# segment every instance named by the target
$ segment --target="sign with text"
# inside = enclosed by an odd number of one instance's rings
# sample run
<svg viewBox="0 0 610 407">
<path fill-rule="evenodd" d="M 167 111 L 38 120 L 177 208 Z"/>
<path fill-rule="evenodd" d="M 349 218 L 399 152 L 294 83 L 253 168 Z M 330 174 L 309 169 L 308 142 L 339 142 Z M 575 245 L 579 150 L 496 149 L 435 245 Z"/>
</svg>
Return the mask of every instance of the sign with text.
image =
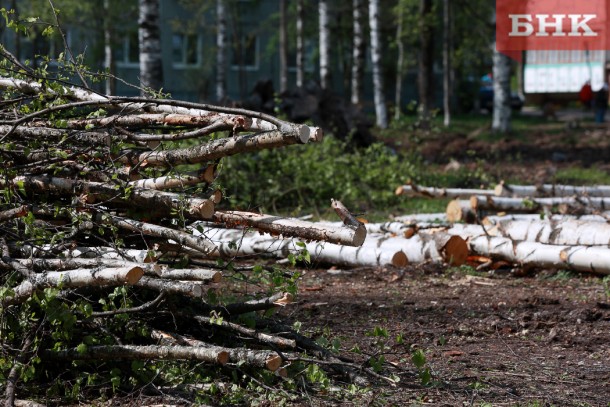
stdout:
<svg viewBox="0 0 610 407">
<path fill-rule="evenodd" d="M 608 26 L 608 11 L 610 0 L 496 0 L 496 49 L 501 52 L 512 55 L 521 51 L 534 50 L 603 50 L 608 49 L 610 30 Z"/>
</svg>

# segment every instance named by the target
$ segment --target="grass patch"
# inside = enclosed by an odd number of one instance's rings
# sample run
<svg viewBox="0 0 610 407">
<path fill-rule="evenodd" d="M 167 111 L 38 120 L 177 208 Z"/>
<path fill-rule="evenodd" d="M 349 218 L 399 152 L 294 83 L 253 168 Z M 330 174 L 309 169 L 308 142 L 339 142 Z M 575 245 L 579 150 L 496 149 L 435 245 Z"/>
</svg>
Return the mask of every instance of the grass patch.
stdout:
<svg viewBox="0 0 610 407">
<path fill-rule="evenodd" d="M 581 185 L 599 185 L 603 184 L 605 185 L 610 184 L 610 174 L 606 171 L 593 168 L 572 167 L 570 168 L 559 169 L 555 175 L 555 181 L 562 184 Z"/>
</svg>

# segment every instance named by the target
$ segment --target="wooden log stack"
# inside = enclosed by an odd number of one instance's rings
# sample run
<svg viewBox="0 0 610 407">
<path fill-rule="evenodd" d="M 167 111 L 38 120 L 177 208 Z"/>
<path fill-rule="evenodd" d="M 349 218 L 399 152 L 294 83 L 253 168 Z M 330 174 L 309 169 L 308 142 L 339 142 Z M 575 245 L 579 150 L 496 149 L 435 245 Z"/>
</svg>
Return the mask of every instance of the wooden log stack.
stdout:
<svg viewBox="0 0 610 407">
<path fill-rule="evenodd" d="M 502 183 L 492 190 L 478 190 L 473 194 L 473 190 L 445 189 L 433 188 L 410 185 L 400 187 L 400 193 L 411 196 L 416 195 L 432 197 L 457 197 L 448 204 L 445 219 L 438 215 L 436 225 L 404 217 L 398 218 L 404 222 L 380 227 L 392 231 L 409 230 L 432 234 L 441 232 L 463 238 L 468 244 L 470 252 L 482 259 L 488 259 L 487 265 L 496 260 L 506 262 L 519 267 L 565 269 L 606 275 L 610 273 L 610 229 L 607 222 L 610 218 L 608 194 L 610 186 L 596 186 L 544 185 L 540 186 L 508 185 Z"/>
</svg>

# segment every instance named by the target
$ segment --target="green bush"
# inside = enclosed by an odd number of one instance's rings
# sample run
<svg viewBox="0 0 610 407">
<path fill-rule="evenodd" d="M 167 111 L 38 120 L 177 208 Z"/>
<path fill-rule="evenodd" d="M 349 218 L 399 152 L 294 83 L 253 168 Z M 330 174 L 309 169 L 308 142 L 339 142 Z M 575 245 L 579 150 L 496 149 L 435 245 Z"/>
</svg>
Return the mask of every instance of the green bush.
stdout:
<svg viewBox="0 0 610 407">
<path fill-rule="evenodd" d="M 225 159 L 219 179 L 220 184 L 226 189 L 230 206 L 234 208 L 251 209 L 254 202 L 264 211 L 282 212 L 280 211 L 329 207 L 331 198 L 340 200 L 351 209 L 358 210 L 382 210 L 399 205 L 405 199 L 394 195 L 395 188 L 408 179 L 416 179 L 421 167 L 420 159 L 413 157 L 409 158 L 401 157 L 380 142 L 365 149 L 353 149 L 346 143 L 331 137 L 325 137 L 322 142 L 304 146 L 294 146 L 278 150 L 266 150 L 256 154 L 235 156 Z"/>
</svg>

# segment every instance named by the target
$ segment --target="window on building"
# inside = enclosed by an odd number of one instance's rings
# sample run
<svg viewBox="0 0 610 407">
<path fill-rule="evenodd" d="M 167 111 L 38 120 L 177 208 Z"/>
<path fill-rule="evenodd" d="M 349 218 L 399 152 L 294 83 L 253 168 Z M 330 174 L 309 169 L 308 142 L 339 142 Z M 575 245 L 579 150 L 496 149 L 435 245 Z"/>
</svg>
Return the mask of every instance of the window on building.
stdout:
<svg viewBox="0 0 610 407">
<path fill-rule="evenodd" d="M 174 65 L 179 67 L 194 66 L 199 66 L 201 61 L 200 59 L 201 51 L 201 39 L 199 35 L 195 34 L 174 33 L 172 36 L 172 61 Z"/>
<path fill-rule="evenodd" d="M 255 34 L 249 33 L 241 36 L 239 41 L 233 41 L 232 47 L 231 68 L 236 69 L 257 70 L 259 63 L 258 57 L 259 51 L 259 43 L 258 38 Z"/>
<path fill-rule="evenodd" d="M 115 58 L 118 65 L 139 65 L 139 49 L 138 30 L 133 30 L 123 35 L 123 39 L 119 45 L 116 49 Z"/>
</svg>

